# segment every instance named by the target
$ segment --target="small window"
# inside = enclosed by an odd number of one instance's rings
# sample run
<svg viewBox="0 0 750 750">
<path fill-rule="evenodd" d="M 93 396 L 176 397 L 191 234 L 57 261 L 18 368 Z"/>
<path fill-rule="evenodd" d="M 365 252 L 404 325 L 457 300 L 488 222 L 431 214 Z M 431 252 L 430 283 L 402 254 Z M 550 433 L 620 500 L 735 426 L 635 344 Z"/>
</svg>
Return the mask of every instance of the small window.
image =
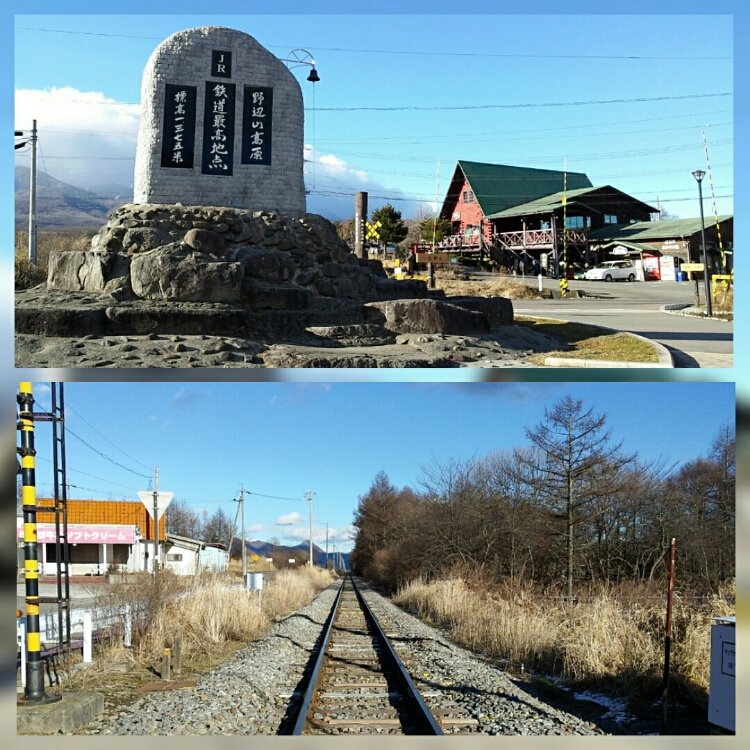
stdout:
<svg viewBox="0 0 750 750">
<path fill-rule="evenodd" d="M 607 224 L 616 224 L 618 223 L 618 219 L 616 215 L 608 214 L 604 214 L 604 223 Z"/>
<path fill-rule="evenodd" d="M 584 224 L 584 217 L 580 216 L 567 216 L 565 223 L 566 228 L 571 229 L 576 229 L 583 228 Z"/>
<path fill-rule="evenodd" d="M 170 553 L 172 554 L 167 554 L 167 561 L 170 562 L 181 562 L 183 557 L 181 553 Z"/>
<path fill-rule="evenodd" d="M 463 203 L 471 203 L 475 202 L 475 198 L 474 194 L 472 190 L 464 190 L 463 195 Z"/>
</svg>

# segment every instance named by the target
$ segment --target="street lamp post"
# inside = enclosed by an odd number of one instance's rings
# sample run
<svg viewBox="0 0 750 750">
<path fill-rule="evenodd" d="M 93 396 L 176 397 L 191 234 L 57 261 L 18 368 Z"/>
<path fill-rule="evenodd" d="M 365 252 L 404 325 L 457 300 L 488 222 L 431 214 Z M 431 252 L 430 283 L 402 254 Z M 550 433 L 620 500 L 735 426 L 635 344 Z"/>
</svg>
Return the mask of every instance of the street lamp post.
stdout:
<svg viewBox="0 0 750 750">
<path fill-rule="evenodd" d="M 704 279 L 707 317 L 712 317 L 712 304 L 708 263 L 707 259 L 705 237 L 704 214 L 702 192 L 702 181 L 706 173 L 702 170 L 695 170 L 692 173 L 698 184 L 700 209 L 702 254 L 704 270 Z"/>
</svg>

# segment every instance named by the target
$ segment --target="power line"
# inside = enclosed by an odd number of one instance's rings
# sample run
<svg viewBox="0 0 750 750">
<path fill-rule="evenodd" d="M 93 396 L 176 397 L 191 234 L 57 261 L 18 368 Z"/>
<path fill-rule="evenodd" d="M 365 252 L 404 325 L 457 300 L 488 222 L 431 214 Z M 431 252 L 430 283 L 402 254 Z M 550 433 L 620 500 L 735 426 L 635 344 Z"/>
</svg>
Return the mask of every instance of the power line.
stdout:
<svg viewBox="0 0 750 750">
<path fill-rule="evenodd" d="M 151 467 L 140 461 L 118 446 L 109 438 L 97 428 L 89 422 L 75 409 L 71 405 L 66 405 L 66 411 L 69 410 L 75 414 L 85 424 L 116 449 L 132 461 L 144 468 L 150 471 Z"/>
<path fill-rule="evenodd" d="M 313 45 L 300 45 L 313 47 L 318 51 L 366 54 L 389 54 L 436 57 L 437 56 L 512 59 L 553 59 L 616 60 L 642 60 L 653 61 L 657 60 L 676 61 L 731 61 L 733 57 L 709 56 L 640 55 L 568 54 L 511 53 L 465 52 L 442 50 L 416 50 L 372 49 L 332 47 L 321 47 Z M 135 35 L 32 27 L 16 27 L 17 30 L 115 38 L 161 40 L 162 37 L 146 35 Z M 266 44 L 265 47 L 288 49 L 290 45 Z"/>
<path fill-rule="evenodd" d="M 95 453 L 114 465 L 127 471 L 139 477 L 150 481 L 151 477 L 147 475 L 144 475 L 136 471 L 113 459 L 109 456 L 92 446 L 67 426 L 66 427 L 66 433 L 73 435 L 77 439 Z"/>
<path fill-rule="evenodd" d="M 138 493 L 138 489 L 134 488 L 115 482 L 110 479 L 91 474 L 82 470 L 71 467 L 67 465 L 65 470 L 69 473 L 79 474 L 87 477 L 106 482 L 112 485 L 116 486 L 134 493 Z M 45 463 L 52 464 L 51 460 L 37 456 L 37 460 Z"/>
<path fill-rule="evenodd" d="M 333 107 L 316 107 L 316 112 L 326 111 L 335 112 L 370 111 L 382 112 L 395 111 L 455 111 L 501 109 L 538 108 L 634 103 L 685 100 L 732 96 L 732 92 L 723 92 L 719 93 L 696 94 L 654 97 L 642 97 L 602 100 L 589 100 L 558 102 L 534 103 L 518 103 L 471 105 L 416 105 L 385 107 L 377 106 Z"/>
</svg>

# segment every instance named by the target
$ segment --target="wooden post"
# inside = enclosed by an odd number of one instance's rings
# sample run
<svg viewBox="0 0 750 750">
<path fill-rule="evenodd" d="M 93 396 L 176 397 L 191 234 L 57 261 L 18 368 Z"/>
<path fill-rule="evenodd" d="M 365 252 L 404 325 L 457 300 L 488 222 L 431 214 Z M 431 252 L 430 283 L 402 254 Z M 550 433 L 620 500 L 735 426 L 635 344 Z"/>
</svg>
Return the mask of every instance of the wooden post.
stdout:
<svg viewBox="0 0 750 750">
<path fill-rule="evenodd" d="M 672 625 L 672 600 L 674 588 L 675 563 L 676 545 L 676 539 L 672 538 L 670 544 L 670 551 L 668 567 L 667 605 L 666 609 L 664 646 L 665 652 L 663 674 L 663 690 L 662 694 L 663 706 L 663 713 L 661 730 L 661 734 L 667 734 L 668 697 L 670 660 Z"/>
<path fill-rule="evenodd" d="M 356 192 L 355 197 L 354 239 L 354 251 L 357 257 L 361 259 L 367 259 L 367 254 L 365 247 L 365 223 L 367 219 L 368 209 L 368 192 Z"/>
</svg>

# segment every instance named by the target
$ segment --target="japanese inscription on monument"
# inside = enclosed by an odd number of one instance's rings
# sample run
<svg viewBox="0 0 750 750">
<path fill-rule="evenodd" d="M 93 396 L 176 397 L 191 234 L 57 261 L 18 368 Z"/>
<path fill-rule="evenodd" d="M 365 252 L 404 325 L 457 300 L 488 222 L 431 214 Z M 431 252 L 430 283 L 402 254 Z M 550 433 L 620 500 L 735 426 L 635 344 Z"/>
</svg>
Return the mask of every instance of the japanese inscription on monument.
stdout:
<svg viewBox="0 0 750 750">
<path fill-rule="evenodd" d="M 202 174 L 233 175 L 235 95 L 235 85 L 230 83 L 218 83 L 207 81 L 205 87 L 205 100 L 203 146 Z"/>
<path fill-rule="evenodd" d="M 166 83 L 165 92 L 165 104 L 164 125 L 162 135 L 161 167 L 193 169 L 196 105 L 196 86 L 178 86 Z"/>
<path fill-rule="evenodd" d="M 242 148 L 241 163 L 246 164 L 271 165 L 273 95 L 273 88 L 267 87 L 244 86 L 243 124 L 242 129 Z"/>
</svg>

